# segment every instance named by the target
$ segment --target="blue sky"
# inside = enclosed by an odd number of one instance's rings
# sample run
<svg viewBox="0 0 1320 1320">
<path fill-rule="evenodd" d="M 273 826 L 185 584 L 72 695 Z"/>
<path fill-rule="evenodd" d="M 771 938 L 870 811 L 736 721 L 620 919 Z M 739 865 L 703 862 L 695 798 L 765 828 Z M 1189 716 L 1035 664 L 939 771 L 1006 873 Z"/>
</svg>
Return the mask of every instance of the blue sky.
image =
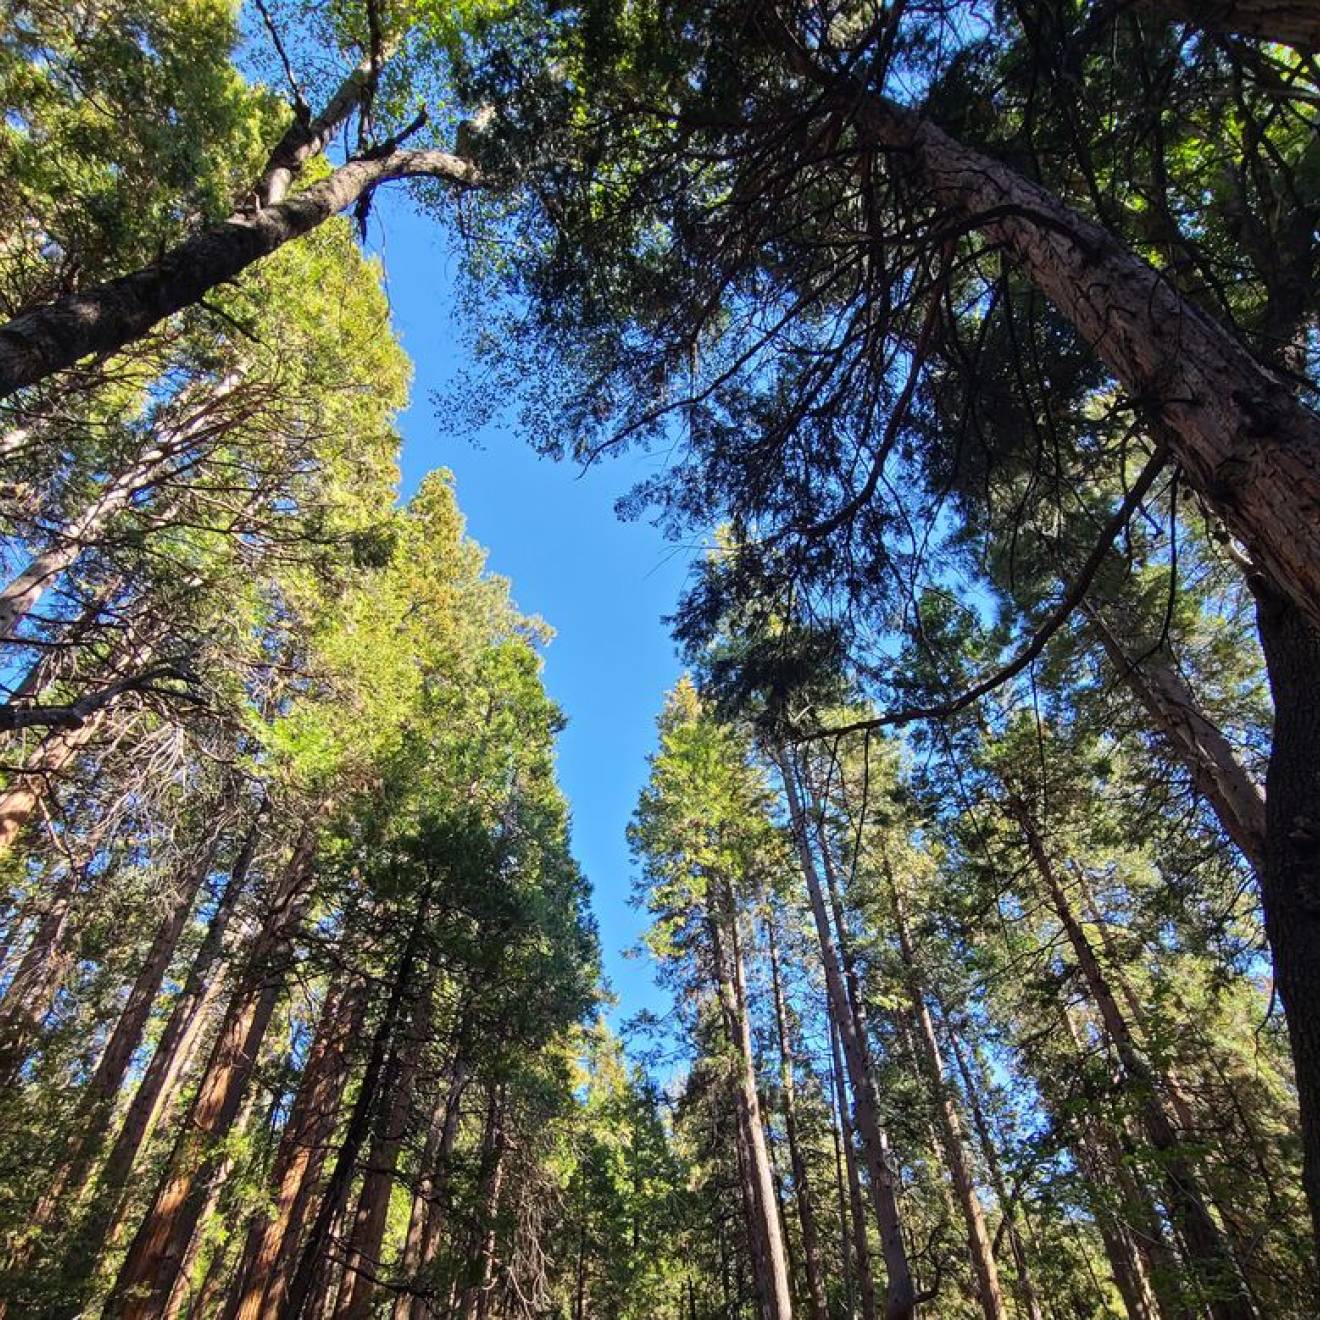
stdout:
<svg viewBox="0 0 1320 1320">
<path fill-rule="evenodd" d="M 645 923 L 628 903 L 632 871 L 624 831 L 646 774 L 660 703 L 681 670 L 661 616 L 673 610 L 689 561 L 646 522 L 620 522 L 613 501 L 651 468 L 644 454 L 603 463 L 582 475 L 575 465 L 539 458 L 516 430 L 513 417 L 467 441 L 437 424 L 432 392 L 453 384 L 469 361 L 450 300 L 458 265 L 450 241 L 435 219 L 419 214 L 399 191 L 381 190 L 373 216 L 370 245 L 384 257 L 395 327 L 415 365 L 412 406 L 402 419 L 404 494 L 410 493 L 428 470 L 443 466 L 453 470 L 470 534 L 488 550 L 490 567 L 511 580 L 515 600 L 525 612 L 541 615 L 557 632 L 546 653 L 545 682 L 569 721 L 559 743 L 560 782 L 572 806 L 574 850 L 593 886 L 607 975 L 620 1001 L 616 1022 L 644 1008 L 662 1011 L 665 1002 L 646 961 L 624 958 Z"/>
</svg>

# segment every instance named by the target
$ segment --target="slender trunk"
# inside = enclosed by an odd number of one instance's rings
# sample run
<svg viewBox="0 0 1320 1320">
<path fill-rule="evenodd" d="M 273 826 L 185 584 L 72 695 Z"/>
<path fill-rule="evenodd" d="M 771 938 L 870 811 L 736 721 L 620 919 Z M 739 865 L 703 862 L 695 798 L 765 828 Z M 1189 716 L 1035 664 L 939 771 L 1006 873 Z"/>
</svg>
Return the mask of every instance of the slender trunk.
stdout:
<svg viewBox="0 0 1320 1320">
<path fill-rule="evenodd" d="M 485 1313 L 494 1276 L 496 1236 L 501 1203 L 507 1145 L 503 1121 L 503 1086 L 492 1085 L 486 1125 L 476 1203 L 479 1217 L 470 1241 L 467 1265 L 467 1279 L 459 1309 L 460 1320 L 476 1320 Z"/>
<path fill-rule="evenodd" d="M 0 795 L 0 857 L 11 848 L 39 805 L 49 796 L 51 784 L 70 761 L 99 734 L 123 689 L 120 685 L 150 661 L 155 647 L 140 616 L 129 625 L 99 674 L 103 684 L 90 708 L 74 720 L 45 734 L 32 755 L 12 775 Z M 111 593 L 103 592 L 69 632 L 85 627 Z M 45 670 L 39 664 L 29 673 L 39 682 Z M 12 705 L 3 709 L 13 714 Z"/>
<path fill-rule="evenodd" d="M 819 1238 L 811 1196 L 807 1162 L 803 1150 L 797 1121 L 793 1049 L 780 971 L 775 917 L 772 912 L 765 918 L 780 1059 L 781 1098 L 794 1183 L 794 1191 L 802 1237 L 804 1265 L 812 1320 L 826 1320 L 828 1310 L 819 1245 Z"/>
<path fill-rule="evenodd" d="M 906 1320 L 914 1314 L 918 1299 L 902 1231 L 902 1218 L 887 1136 L 880 1122 L 879 1109 L 866 1043 L 859 1031 L 845 983 L 793 769 L 788 756 L 781 752 L 777 757 L 783 780 L 801 868 L 805 879 L 818 934 L 828 997 L 840 1036 L 853 1094 L 856 1124 L 860 1132 L 887 1270 L 885 1320 Z"/>
<path fill-rule="evenodd" d="M 968 1248 L 977 1281 L 978 1294 L 985 1320 L 1006 1320 L 1006 1310 L 983 1209 L 975 1185 L 961 1117 L 944 1073 L 944 1065 L 925 993 L 921 971 L 914 948 L 899 887 L 886 860 L 884 868 L 889 883 L 891 903 L 900 950 L 907 974 L 916 1034 L 916 1045 L 934 1096 L 944 1152 L 967 1229 Z"/>
<path fill-rule="evenodd" d="M 863 1320 L 877 1320 L 877 1305 L 862 1188 L 855 1154 L 856 1145 L 840 1043 L 840 1035 L 835 1019 L 833 1006 L 827 1003 L 827 1014 L 832 1060 L 832 1068 L 849 1192 L 849 1213 Z"/>
<path fill-rule="evenodd" d="M 228 1152 L 207 1176 L 205 1198 L 196 1225 L 186 1246 L 168 1303 L 163 1314 L 163 1320 L 185 1320 L 189 1317 L 206 1315 L 205 1300 L 214 1288 L 223 1260 L 226 1243 L 216 1243 L 203 1280 L 195 1284 L 194 1276 L 206 1237 L 206 1226 L 216 1215 L 228 1186 L 234 1162 L 232 1153 Z M 256 1091 L 249 1088 L 233 1126 L 234 1132 L 241 1133 L 247 1128 L 256 1099 Z"/>
<path fill-rule="evenodd" d="M 345 991 L 328 993 L 314 1041 L 310 1049 L 269 1180 L 274 1193 L 270 1215 L 259 1211 L 249 1228 L 230 1320 L 273 1320 L 278 1314 L 296 1255 L 300 1231 L 318 1181 L 348 1075 L 350 1053 L 360 1028 L 366 1005 L 366 984 L 356 980 Z"/>
<path fill-rule="evenodd" d="M 420 1163 L 420 1176 L 414 1196 L 401 1266 L 402 1278 L 419 1292 L 399 1293 L 393 1309 L 393 1320 L 425 1320 L 430 1311 L 427 1292 L 434 1285 L 429 1275 L 438 1248 L 442 1223 L 441 1209 L 447 1191 L 452 1155 L 461 1117 L 461 1100 L 472 1072 L 460 1043 L 451 1068 L 449 1085 L 433 1113 Z"/>
<path fill-rule="evenodd" d="M 401 951 L 381 1018 L 375 1031 L 359 1091 L 343 1135 L 332 1173 L 321 1197 L 320 1207 L 307 1236 L 278 1314 L 282 1320 L 302 1320 L 330 1254 L 331 1228 L 344 1210 L 360 1154 L 371 1133 L 373 1120 L 382 1101 L 383 1082 L 391 1052 L 397 1048 L 399 1028 L 405 1017 L 424 930 L 424 915 L 428 900 L 424 898 Z"/>
<path fill-rule="evenodd" d="M 573 1309 L 573 1320 L 586 1320 L 587 1273 L 586 1266 L 586 1227 L 584 1222 L 579 1229 Z"/>
<path fill-rule="evenodd" d="M 1089 1186 L 1094 1189 L 1093 1202 L 1098 1222 L 1119 1255 L 1109 1254 L 1114 1276 L 1130 1308 L 1140 1308 L 1141 1314 L 1168 1320 L 1187 1320 L 1187 1311 L 1179 1286 L 1180 1272 L 1156 1202 L 1137 1166 L 1136 1154 L 1124 1121 L 1102 1119 L 1085 1107 L 1071 1122 L 1077 1138 L 1072 1145 Z M 1089 1049 L 1067 1004 L 1059 1003 L 1057 1009 L 1062 1028 L 1080 1064 L 1086 1061 Z M 1114 1085 L 1122 1085 L 1123 1075 L 1116 1071 L 1113 1076 Z"/>
<path fill-rule="evenodd" d="M 0 1002 L 0 1088 L 13 1087 L 32 1050 L 75 955 L 70 937 L 85 876 L 84 867 L 70 862 L 43 911 L 26 950 Z"/>
<path fill-rule="evenodd" d="M 1088 603 L 1082 607 L 1119 677 L 1143 706 L 1176 755 L 1188 769 L 1197 790 L 1212 807 L 1223 828 L 1258 875 L 1262 872 L 1265 858 L 1266 812 L 1264 794 L 1238 759 L 1230 743 L 1202 711 L 1188 685 L 1163 651 L 1156 651 L 1135 662 L 1097 608 Z"/>
<path fill-rule="evenodd" d="M 215 405 L 234 389 L 238 379 L 231 376 L 217 385 L 204 405 L 137 456 L 131 464 L 108 479 L 82 510 L 52 537 L 46 548 L 35 555 L 24 568 L 0 589 L 0 643 L 13 639 L 19 626 L 35 607 L 47 588 L 77 561 L 84 549 L 95 542 L 110 521 L 145 491 L 171 474 L 177 460 L 188 448 L 225 427 L 212 425 Z"/>
<path fill-rule="evenodd" d="M 946 1022 L 945 1031 L 955 1063 L 962 1081 L 973 1123 L 1004 1222 L 1004 1228 L 1013 1258 L 1021 1307 L 1028 1320 L 1045 1320 L 1032 1276 L 1029 1258 L 1017 1224 L 1019 1210 L 1016 1197 L 1011 1194 L 1000 1164 L 996 1142 L 980 1100 L 980 1090 L 956 1035 Z"/>
<path fill-rule="evenodd" d="M 1073 1151 L 1091 1194 L 1090 1198 L 1111 1274 L 1122 1298 L 1130 1320 L 1171 1320 L 1177 1313 L 1160 1306 L 1151 1282 L 1149 1270 L 1129 1229 L 1104 1198 L 1108 1179 L 1106 1171 L 1114 1166 L 1112 1161 L 1106 1161 L 1100 1152 L 1091 1124 L 1083 1118 Z"/>
<path fill-rule="evenodd" d="M 244 1097 L 258 1051 L 282 990 L 284 962 L 290 941 L 309 895 L 316 835 L 309 824 L 303 831 L 272 902 L 266 925 L 254 940 L 245 971 L 231 998 L 209 1061 L 153 1201 L 131 1245 L 107 1304 L 106 1316 L 145 1317 L 158 1314 L 172 1292 L 185 1251 L 204 1206 L 207 1182 Z"/>
<path fill-rule="evenodd" d="M 754 1057 L 746 1001 L 744 965 L 737 930 L 737 913 L 730 885 L 724 877 L 708 877 L 707 918 L 719 1002 L 728 1042 L 734 1058 L 734 1099 L 746 1162 L 744 1175 L 749 1213 L 748 1229 L 756 1271 L 755 1281 L 760 1308 L 765 1320 L 787 1320 L 791 1315 L 791 1295 L 785 1250 L 756 1083 Z"/>
<path fill-rule="evenodd" d="M 1080 868 L 1072 866 L 1082 898 L 1084 914 L 1097 931 L 1107 965 L 1106 974 L 1112 976 L 1128 1012 L 1130 1022 L 1135 1025 L 1148 1043 L 1152 1038 L 1147 1012 L 1123 969 L 1123 962 L 1109 927 L 1095 902 L 1085 875 Z M 1206 1127 L 1200 1118 L 1175 1065 L 1169 1060 L 1151 1071 L 1161 1095 L 1167 1097 L 1182 1140 L 1201 1141 Z M 1224 1226 L 1225 1239 L 1245 1288 L 1258 1309 L 1261 1302 L 1252 1278 L 1252 1259 L 1258 1245 L 1244 1231 L 1238 1216 L 1211 1187 L 1208 1191 L 1209 1203 Z M 1215 1055 L 1213 1042 L 1201 1040 L 1195 1048 Z"/>
<path fill-rule="evenodd" d="M 848 1180 L 845 1179 L 843 1150 L 840 1131 L 842 1115 L 837 1112 L 834 1097 L 834 1073 L 831 1072 L 829 1081 L 831 1113 L 831 1122 L 830 1126 L 834 1158 L 835 1188 L 839 1226 L 839 1258 L 845 1305 L 845 1313 L 849 1320 L 856 1314 L 856 1295 L 853 1278 L 851 1223 L 849 1213 Z"/>
<path fill-rule="evenodd" d="M 1320 636 L 1313 624 L 1281 596 L 1257 590 L 1258 625 L 1274 700 L 1273 744 L 1267 775 L 1267 846 L 1261 886 L 1265 923 L 1274 961 L 1275 983 L 1284 1007 L 1295 1066 L 1304 1162 L 1303 1182 L 1310 1207 L 1317 1251 L 1320 1247 L 1320 754 L 1320 691 Z"/>
<path fill-rule="evenodd" d="M 1162 1102 L 1155 1079 L 1116 1000 L 1086 934 L 1074 914 L 1065 891 L 1027 806 L 1015 798 L 1011 808 L 1069 943 L 1074 952 L 1091 997 L 1112 1040 L 1126 1079 L 1136 1089 L 1144 1133 L 1158 1155 L 1169 1203 L 1215 1320 L 1254 1320 L 1255 1311 L 1220 1228 L 1211 1215 L 1199 1177 Z"/>
<path fill-rule="evenodd" d="M 380 1105 L 347 1249 L 346 1264 L 346 1293 L 341 1293 L 335 1315 L 343 1320 L 366 1320 L 381 1265 L 381 1251 L 399 1154 L 411 1121 L 414 1083 L 423 1051 L 430 1041 L 433 1015 L 432 978 L 424 973 L 419 984 L 413 987 L 414 1009 L 393 1049 L 383 1088 L 386 1104 Z M 418 922 L 426 920 L 424 903 Z"/>
<path fill-rule="evenodd" d="M 92 741 L 100 730 L 108 714 L 108 708 L 102 707 L 78 727 L 52 730 L 43 737 L 34 752 L 0 792 L 0 857 L 9 851 L 49 790 L 51 783 L 82 748 Z"/>
</svg>

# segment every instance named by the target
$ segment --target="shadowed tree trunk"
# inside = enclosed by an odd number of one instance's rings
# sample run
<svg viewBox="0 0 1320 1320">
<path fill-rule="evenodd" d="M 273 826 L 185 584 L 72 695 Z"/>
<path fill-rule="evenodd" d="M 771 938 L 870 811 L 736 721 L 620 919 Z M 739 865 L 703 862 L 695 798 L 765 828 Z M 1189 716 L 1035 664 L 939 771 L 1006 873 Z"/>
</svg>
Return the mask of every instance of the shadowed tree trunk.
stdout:
<svg viewBox="0 0 1320 1320">
<path fill-rule="evenodd" d="M 802 1236 L 804 1264 L 811 1315 L 816 1320 L 826 1320 L 828 1311 L 820 1256 L 819 1241 L 805 1156 L 803 1152 L 797 1121 L 794 1069 L 794 1054 L 780 972 L 775 915 L 771 911 L 765 919 L 771 972 L 777 1034 L 781 1065 L 780 1073 L 782 1105 L 794 1182 L 794 1190 Z"/>
<path fill-rule="evenodd" d="M 478 1220 L 471 1235 L 466 1266 L 466 1281 L 458 1310 L 459 1320 L 479 1320 L 488 1310 L 488 1296 L 493 1284 L 496 1255 L 496 1235 L 501 1205 L 507 1148 L 503 1117 L 503 1087 L 493 1083 L 488 1107 L 477 1196 Z"/>
<path fill-rule="evenodd" d="M 65 1264 L 66 1278 L 86 1280 L 103 1245 L 115 1238 L 133 1168 L 174 1095 L 195 1051 L 210 1007 L 220 997 L 224 981 L 222 970 L 225 937 L 247 882 L 260 831 L 260 818 L 249 827 L 184 984 L 179 993 L 100 1174 L 97 1191 Z"/>
<path fill-rule="evenodd" d="M 208 1313 L 207 1302 L 215 1293 L 223 1271 L 228 1241 L 213 1244 L 213 1254 L 203 1277 L 199 1281 L 194 1279 L 206 1237 L 206 1228 L 224 1203 L 234 1162 L 233 1154 L 229 1150 L 207 1176 L 205 1198 L 194 1229 L 186 1246 L 169 1301 L 163 1313 L 163 1320 L 185 1320 Z M 240 1134 L 247 1129 L 258 1093 L 249 1087 L 232 1127 L 233 1133 Z"/>
<path fill-rule="evenodd" d="M 172 902 L 141 965 L 101 1058 L 82 1092 L 72 1126 L 72 1136 L 64 1158 L 52 1172 L 46 1188 L 30 1219 L 34 1229 L 42 1230 L 62 1211 L 69 1217 L 90 1176 L 107 1135 L 111 1110 L 132 1061 L 144 1038 L 151 1011 L 200 889 L 210 872 L 219 842 L 218 829 L 202 845 L 201 856 L 191 864 L 172 896 Z M 16 1253 L 10 1268 L 23 1265 L 29 1253 Z"/>
<path fill-rule="evenodd" d="M 1320 52 L 1320 14 L 1312 0 L 1140 0 L 1145 6 L 1189 22 L 1210 32 L 1242 35 L 1291 45 L 1300 51 Z"/>
<path fill-rule="evenodd" d="M 85 866 L 70 862 L 41 913 L 26 950 L 0 1002 L 0 1087 L 7 1088 L 15 1083 L 30 1054 L 75 955 L 72 943 L 75 915 L 86 879 Z"/>
<path fill-rule="evenodd" d="M 398 957 L 386 1001 L 373 1036 L 362 1080 L 313 1223 L 309 1229 L 278 1314 L 282 1320 L 301 1320 L 325 1281 L 325 1269 L 329 1261 L 333 1227 L 345 1211 L 360 1152 L 367 1143 L 378 1106 L 389 1099 L 383 1096 L 385 1074 L 393 1051 L 397 1048 L 400 1026 L 406 1016 L 423 935 L 427 898 L 423 899 Z"/>
<path fill-rule="evenodd" d="M 858 1280 L 858 1291 L 863 1320 L 876 1320 L 877 1310 L 875 1287 L 871 1264 L 863 1194 L 855 1153 L 856 1146 L 837 1026 L 834 1020 L 833 1007 L 828 1002 L 826 1007 L 831 1048 L 833 1077 L 848 1186 L 848 1215 Z"/>
<path fill-rule="evenodd" d="M 435 1284 L 428 1276 L 436 1257 L 442 1226 L 442 1208 L 447 1190 L 452 1156 L 461 1118 L 461 1100 L 471 1075 L 471 1069 L 463 1051 L 463 1034 L 460 1026 L 459 1042 L 450 1071 L 449 1085 L 442 1094 L 432 1117 L 420 1162 L 420 1175 L 414 1195 L 401 1266 L 402 1278 L 414 1287 L 423 1289 L 422 1294 L 402 1292 L 395 1300 L 392 1320 L 426 1320 L 432 1311 L 426 1293 Z"/>
<path fill-rule="evenodd" d="M 1259 362 L 1232 333 L 1178 291 L 1175 284 L 1127 249 L 1115 236 L 1003 162 L 961 144 L 930 121 L 868 88 L 855 74 L 828 66 L 785 34 L 786 52 L 796 68 L 820 88 L 825 108 L 855 122 L 864 144 L 878 151 L 902 152 L 909 180 L 941 214 L 942 222 L 963 222 L 993 244 L 1054 304 L 1132 397 L 1144 401 L 1147 413 L 1195 488 L 1248 549 L 1252 559 L 1313 623 L 1320 625 L 1320 418 L 1298 402 L 1282 378 Z"/>
<path fill-rule="evenodd" d="M 41 380 L 93 353 L 108 355 L 143 337 L 162 320 L 201 301 L 211 290 L 238 277 L 250 266 L 352 206 L 377 186 L 398 179 L 428 177 L 466 187 L 479 183 L 478 173 L 469 162 L 441 150 L 397 148 L 353 158 L 313 184 L 268 206 L 251 206 L 189 236 L 159 259 L 141 269 L 26 312 L 0 328 L 0 399 Z"/>
<path fill-rule="evenodd" d="M 1029 1320 L 1044 1320 L 1030 1265 L 1030 1259 L 1018 1228 L 1019 1210 L 1016 1197 L 1011 1194 L 1003 1174 L 994 1137 L 980 1100 L 980 1091 L 956 1034 L 945 1021 L 945 1032 L 963 1085 L 972 1119 L 1004 1222 L 1003 1230 L 1008 1238 L 1016 1273 L 1017 1289 L 1022 1310 Z"/>
<path fill-rule="evenodd" d="M 413 974 L 411 990 L 414 1001 L 412 1011 L 396 1039 L 382 1089 L 383 1101 L 377 1111 L 375 1126 L 347 1246 L 345 1283 L 335 1314 L 343 1320 L 366 1320 L 381 1267 L 381 1251 L 399 1154 L 412 1117 L 414 1083 L 423 1051 L 430 1042 L 433 1018 L 432 973 Z M 428 905 L 424 900 L 416 921 L 424 924 Z"/>
<path fill-rule="evenodd" d="M 1320 633 L 1286 598 L 1257 586 L 1257 616 L 1275 706 L 1272 752 L 1266 778 L 1267 845 L 1261 883 L 1266 929 L 1274 961 L 1276 985 L 1285 1010 L 1300 1100 L 1305 1185 L 1318 1252 L 1320 1248 L 1320 754 Z"/>
</svg>

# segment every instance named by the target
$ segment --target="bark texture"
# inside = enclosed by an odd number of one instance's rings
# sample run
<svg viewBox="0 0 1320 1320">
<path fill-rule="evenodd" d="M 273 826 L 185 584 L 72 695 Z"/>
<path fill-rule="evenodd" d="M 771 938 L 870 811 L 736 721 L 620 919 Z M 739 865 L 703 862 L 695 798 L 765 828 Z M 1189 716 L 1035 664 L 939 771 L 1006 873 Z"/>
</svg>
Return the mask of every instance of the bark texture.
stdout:
<svg viewBox="0 0 1320 1320">
<path fill-rule="evenodd" d="M 274 1320 L 284 1299 L 304 1219 L 312 1200 L 349 1072 L 348 1055 L 361 1024 L 366 1002 L 365 986 L 357 982 L 343 992 L 328 996 L 279 1146 L 271 1176 L 272 1214 L 259 1213 L 249 1228 L 230 1320 Z"/>
<path fill-rule="evenodd" d="M 301 237 L 354 204 L 371 189 L 393 180 L 423 176 L 471 187 L 479 178 L 472 164 L 441 150 L 399 150 L 352 159 L 318 182 L 267 207 L 251 207 L 195 233 L 153 263 L 131 273 L 26 312 L 0 328 L 0 399 L 70 366 L 90 354 L 109 354 L 142 337 L 165 318 L 198 303 L 207 293 L 291 241 Z"/>
<path fill-rule="evenodd" d="M 804 47 L 794 46 L 790 54 L 805 76 L 822 88 L 828 107 L 856 122 L 863 137 L 878 149 L 898 152 L 944 225 L 974 229 L 995 245 L 1049 298 L 1146 413 L 1197 490 L 1248 549 L 1254 562 L 1313 622 L 1320 626 L 1320 417 L 1297 401 L 1285 380 L 1256 359 L 1229 331 L 1177 291 L 1172 282 L 1131 252 L 1114 235 L 1000 161 L 962 145 L 930 121 L 872 91 L 853 76 L 821 65 Z"/>
<path fill-rule="evenodd" d="M 31 1219 L 38 1229 L 49 1225 L 61 1208 L 69 1209 L 78 1202 L 103 1147 L 108 1128 L 111 1109 L 122 1086 L 132 1059 L 143 1042 L 153 1005 L 199 893 L 211 869 L 219 841 L 218 833 L 203 844 L 201 854 L 187 869 L 172 894 L 164 917 L 137 973 L 103 1053 L 83 1093 L 74 1122 L 74 1134 L 65 1157 L 52 1174 L 49 1184 Z"/>
<path fill-rule="evenodd" d="M 1149 7 L 1156 8 L 1211 32 L 1237 34 L 1290 45 L 1303 52 L 1320 51 L 1320 8 L 1311 0 L 1143 0 Z"/>
<path fill-rule="evenodd" d="M 1084 981 L 1117 1054 L 1123 1079 L 1136 1092 L 1144 1134 L 1159 1158 L 1170 1209 L 1205 1296 L 1209 1313 L 1217 1320 L 1255 1320 L 1256 1312 L 1227 1242 L 1211 1211 L 1200 1177 L 1165 1106 L 1157 1080 L 1140 1049 L 1085 932 L 1072 909 L 1067 894 L 1027 806 L 1017 798 L 1012 808 L 1066 938 L 1076 957 Z"/>
<path fill-rule="evenodd" d="M 423 933 L 425 901 L 413 923 L 398 959 L 381 1016 L 375 1030 L 359 1090 L 340 1142 L 334 1166 L 322 1194 L 318 1211 L 308 1231 L 278 1313 L 282 1320 L 297 1320 L 308 1312 L 326 1279 L 334 1226 L 345 1210 L 358 1159 L 371 1136 L 373 1121 L 382 1102 L 383 1086 L 393 1051 L 397 1048 L 401 1024 L 407 1019 Z"/>
<path fill-rule="evenodd" d="M 449 1085 L 433 1113 L 420 1162 L 421 1173 L 415 1192 L 401 1265 L 402 1277 L 415 1291 L 399 1293 L 393 1308 L 393 1320 L 426 1320 L 432 1313 L 430 1294 L 433 1283 L 429 1276 L 439 1245 L 452 1156 L 461 1118 L 461 1101 L 471 1075 L 470 1065 L 459 1047 L 451 1067 Z"/>
<path fill-rule="evenodd" d="M 794 1183 L 794 1191 L 802 1237 L 804 1266 L 810 1310 L 813 1320 L 826 1320 L 828 1309 L 820 1254 L 819 1237 L 811 1195 L 807 1164 L 797 1120 L 794 1051 L 781 977 L 775 921 L 772 914 L 766 922 L 778 1043 L 781 1063 L 780 1076 L 781 1099 Z"/>
</svg>

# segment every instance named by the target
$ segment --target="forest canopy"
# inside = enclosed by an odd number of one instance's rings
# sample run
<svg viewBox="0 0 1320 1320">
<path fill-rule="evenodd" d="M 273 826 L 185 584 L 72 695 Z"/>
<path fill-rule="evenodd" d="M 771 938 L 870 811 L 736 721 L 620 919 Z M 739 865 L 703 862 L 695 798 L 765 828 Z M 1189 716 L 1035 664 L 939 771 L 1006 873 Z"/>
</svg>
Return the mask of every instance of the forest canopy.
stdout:
<svg viewBox="0 0 1320 1320">
<path fill-rule="evenodd" d="M 221 1317 L 225 1320 L 853 1320 L 1302 1320 L 1320 1309 L 1320 9 L 1308 0 L 774 0 L 82 0 L 13 0 L 0 20 L 0 1317 Z M 412 208 L 452 251 L 457 370 L 430 424 L 588 466 L 641 450 L 648 475 L 617 508 L 697 554 L 668 625 L 687 672 L 654 702 L 655 744 L 626 834 L 643 947 L 668 1011 L 615 1003 L 555 757 L 565 720 L 542 674 L 550 628 L 522 611 L 467 530 L 452 473 L 400 486 L 401 422 L 414 377 L 387 298 L 388 245 L 371 242 L 385 199 Z"/>
</svg>

